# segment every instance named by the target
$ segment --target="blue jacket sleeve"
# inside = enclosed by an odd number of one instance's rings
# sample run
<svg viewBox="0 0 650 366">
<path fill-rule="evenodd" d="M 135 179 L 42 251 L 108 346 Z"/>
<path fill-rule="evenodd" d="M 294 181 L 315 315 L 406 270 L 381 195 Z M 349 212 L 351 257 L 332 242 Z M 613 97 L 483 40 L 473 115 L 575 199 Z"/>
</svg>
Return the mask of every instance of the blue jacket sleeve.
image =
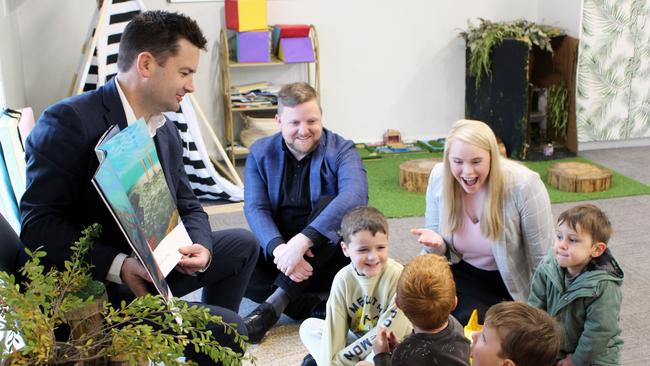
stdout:
<svg viewBox="0 0 650 366">
<path fill-rule="evenodd" d="M 274 239 L 282 237 L 272 217 L 273 213 L 267 188 L 266 178 L 261 171 L 262 168 L 253 149 L 246 159 L 244 179 L 246 183 L 244 193 L 244 212 L 248 223 L 253 233 L 257 236 L 264 251 L 268 255 L 273 254 L 267 252 L 269 243 Z"/>
<path fill-rule="evenodd" d="M 337 147 L 337 151 L 334 166 L 335 167 L 336 183 L 338 190 L 335 197 L 310 224 L 315 229 L 323 235 L 328 238 L 331 243 L 338 243 L 340 238 L 338 232 L 343 216 L 352 208 L 368 204 L 368 184 L 365 168 L 352 141 L 346 140 L 342 145 Z"/>
</svg>

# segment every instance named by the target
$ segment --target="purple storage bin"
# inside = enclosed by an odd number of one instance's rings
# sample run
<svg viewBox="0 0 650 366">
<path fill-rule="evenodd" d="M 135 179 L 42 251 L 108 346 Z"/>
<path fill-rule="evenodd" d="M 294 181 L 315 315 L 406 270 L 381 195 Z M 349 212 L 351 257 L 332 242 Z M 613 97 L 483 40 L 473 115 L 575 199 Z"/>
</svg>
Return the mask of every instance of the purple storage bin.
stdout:
<svg viewBox="0 0 650 366">
<path fill-rule="evenodd" d="M 237 32 L 236 37 L 236 53 L 238 62 L 270 62 L 270 50 L 269 31 L 251 31 L 249 32 Z"/>
</svg>

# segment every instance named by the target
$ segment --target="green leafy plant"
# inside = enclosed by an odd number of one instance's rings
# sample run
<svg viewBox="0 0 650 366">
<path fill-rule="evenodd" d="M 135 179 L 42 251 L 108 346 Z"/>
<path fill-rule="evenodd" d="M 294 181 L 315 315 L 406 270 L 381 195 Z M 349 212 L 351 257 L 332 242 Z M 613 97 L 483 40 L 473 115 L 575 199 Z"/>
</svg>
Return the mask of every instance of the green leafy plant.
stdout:
<svg viewBox="0 0 650 366">
<path fill-rule="evenodd" d="M 509 22 L 493 22 L 479 17 L 480 24 L 476 26 L 470 21 L 468 21 L 468 29 L 459 34 L 465 39 L 467 45 L 470 49 L 470 63 L 468 69 L 470 74 L 476 78 L 476 88 L 478 89 L 483 75 L 491 76 L 491 65 L 490 56 L 493 47 L 499 45 L 504 39 L 509 38 L 524 42 L 530 47 L 534 45 L 552 53 L 551 38 L 563 34 L 562 30 L 559 28 L 538 24 L 524 20 L 520 20 Z"/>
<path fill-rule="evenodd" d="M 553 85 L 548 88 L 547 117 L 549 122 L 554 128 L 556 136 L 565 139 L 567 134 L 568 114 L 568 93 L 566 87 L 562 84 L 558 85 Z"/>
<path fill-rule="evenodd" d="M 182 365 L 191 363 L 177 360 L 188 346 L 226 365 L 240 365 L 245 356 L 217 343 L 207 325 L 212 324 L 222 326 L 227 334 L 231 334 L 242 349 L 246 349 L 246 339 L 238 334 L 234 324 L 223 323 L 221 317 L 212 315 L 206 307 L 191 306 L 177 299 L 165 303 L 160 295 L 139 297 L 129 304 L 122 302 L 117 309 L 103 299 L 105 292 L 103 284 L 92 280 L 85 256 L 99 235 L 101 227 L 96 224 L 84 230 L 81 238 L 71 246 L 72 252 L 71 259 L 65 262 L 63 271 L 52 269 L 45 273 L 41 260 L 46 254 L 43 250 L 27 251 L 31 258 L 20 271 L 28 280 L 18 285 L 14 276 L 0 271 L 0 313 L 4 318 L 4 322 L 0 322 L 0 329 L 6 333 L 0 341 L 0 361 L 9 361 L 11 365 L 52 365 L 101 360 L 117 357 L 132 364 L 148 360 L 169 365 Z M 70 338 L 64 340 L 56 340 L 54 330 L 65 325 L 71 326 Z M 9 354 L 8 344 L 12 344 L 19 333 L 25 345 Z M 92 321 L 94 316 L 100 320 L 91 326 L 83 322 Z M 83 310 L 94 307 L 97 311 L 86 314 Z"/>
</svg>

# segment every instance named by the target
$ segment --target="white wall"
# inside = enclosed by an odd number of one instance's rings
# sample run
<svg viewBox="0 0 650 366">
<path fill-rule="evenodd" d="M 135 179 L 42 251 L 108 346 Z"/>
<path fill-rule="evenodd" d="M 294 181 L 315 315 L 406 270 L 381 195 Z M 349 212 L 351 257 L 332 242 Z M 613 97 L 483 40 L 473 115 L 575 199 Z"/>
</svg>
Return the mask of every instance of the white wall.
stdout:
<svg viewBox="0 0 650 366">
<path fill-rule="evenodd" d="M 315 1 L 311 3 L 284 0 L 285 8 L 303 3 L 298 15 L 286 14 L 287 20 L 298 20 L 300 16 L 306 16 L 319 27 L 322 61 L 322 95 L 327 125 L 356 141 L 376 141 L 387 128 L 398 128 L 404 138 L 425 138 L 442 136 L 447 132 L 452 122 L 464 116 L 464 83 L 465 55 L 463 40 L 457 36 L 460 30 L 466 28 L 468 18 L 482 17 L 500 20 L 507 20 L 521 17 L 536 18 L 536 8 L 533 1 L 428 1 L 382 2 L 374 0 L 352 1 Z M 282 12 L 278 12 L 278 16 L 283 21 Z"/>
<path fill-rule="evenodd" d="M 562 28 L 572 37 L 578 38 L 580 33 L 580 21 L 582 14 L 582 0 L 539 0 L 538 7 L 538 21 L 542 23 Z"/>
<path fill-rule="evenodd" d="M 425 138 L 442 136 L 447 132 L 452 122 L 464 116 L 464 43 L 456 34 L 467 26 L 467 20 L 481 17 L 493 20 L 509 20 L 524 18 L 538 21 L 541 14 L 573 31 L 579 21 L 579 11 L 565 11 L 564 1 L 556 0 L 463 0 L 449 1 L 411 0 L 403 2 L 376 0 L 268 0 L 267 5 L 269 23 L 312 23 L 317 25 L 321 50 L 321 88 L 326 126 L 356 141 L 378 141 L 387 128 L 398 128 L 405 138 Z M 46 106 L 66 96 L 81 56 L 81 47 L 90 24 L 95 1 L 87 0 L 7 0 L 15 4 L 25 79 L 25 99 L 39 115 Z M 148 9 L 164 9 L 184 12 L 198 21 L 209 40 L 209 50 L 202 57 L 196 82 L 198 99 L 209 118 L 215 122 L 218 135 L 222 133 L 222 111 L 218 80 L 218 39 L 223 20 L 223 2 L 183 3 L 169 4 L 164 0 L 143 0 Z M 302 73 L 294 66 L 268 73 L 263 71 L 248 77 L 291 79 Z M 242 80 L 248 76 L 238 74 Z"/>
<path fill-rule="evenodd" d="M 22 108 L 25 104 L 25 96 L 24 81 L 20 43 L 16 18 L 18 18 L 10 0 L 0 0 L 0 79 L 4 86 L 4 101 L 8 107 L 17 108 Z"/>
<path fill-rule="evenodd" d="M 19 35 L 21 42 L 24 76 L 26 102 L 33 107 L 35 115 L 38 115 L 49 105 L 67 96 L 70 90 L 73 78 L 82 57 L 82 46 L 90 26 L 95 1 L 64 0 L 13 0 L 16 5 L 16 14 L 18 18 Z"/>
</svg>

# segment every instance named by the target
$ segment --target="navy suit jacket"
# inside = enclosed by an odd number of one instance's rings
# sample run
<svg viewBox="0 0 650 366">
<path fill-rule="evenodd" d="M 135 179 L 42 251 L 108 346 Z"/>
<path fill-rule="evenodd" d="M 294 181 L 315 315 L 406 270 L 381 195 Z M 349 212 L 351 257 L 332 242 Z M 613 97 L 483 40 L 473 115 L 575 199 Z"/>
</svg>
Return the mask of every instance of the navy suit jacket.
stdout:
<svg viewBox="0 0 650 366">
<path fill-rule="evenodd" d="M 103 227 L 101 237 L 90 252 L 88 260 L 94 267 L 90 270 L 96 280 L 104 281 L 112 262 L 117 254 L 133 252 L 91 181 L 99 163 L 93 148 L 101 136 L 111 125 L 117 124 L 122 129 L 127 126 L 124 110 L 113 78 L 104 86 L 96 90 L 66 99 L 49 107 L 39 119 L 25 144 L 27 163 L 27 189 L 21 200 L 21 238 L 25 245 L 33 249 L 43 245 L 47 253 L 45 263 L 62 268 L 64 261 L 70 258 L 70 245 L 79 238 L 83 228 L 94 223 L 100 223 Z M 211 234 L 208 218 L 191 188 L 182 162 L 182 142 L 174 124 L 168 120 L 157 131 L 154 139 L 159 159 L 172 195 L 176 202 L 180 216 L 193 242 L 202 244 L 212 251 Z"/>
<path fill-rule="evenodd" d="M 318 146 L 312 155 L 310 169 L 310 200 L 313 208 L 320 198 L 326 196 L 335 197 L 309 225 L 315 229 L 333 243 L 338 243 L 339 237 L 338 232 L 342 218 L 349 209 L 368 204 L 368 189 L 366 171 L 353 142 L 342 137 L 324 128 Z M 251 146 L 245 168 L 244 211 L 251 230 L 257 236 L 267 256 L 273 254 L 266 252 L 269 242 L 276 237 L 282 237 L 273 219 L 279 208 L 280 194 L 285 161 L 285 153 L 282 147 L 283 139 L 280 132 L 271 136 L 260 139 Z"/>
</svg>

